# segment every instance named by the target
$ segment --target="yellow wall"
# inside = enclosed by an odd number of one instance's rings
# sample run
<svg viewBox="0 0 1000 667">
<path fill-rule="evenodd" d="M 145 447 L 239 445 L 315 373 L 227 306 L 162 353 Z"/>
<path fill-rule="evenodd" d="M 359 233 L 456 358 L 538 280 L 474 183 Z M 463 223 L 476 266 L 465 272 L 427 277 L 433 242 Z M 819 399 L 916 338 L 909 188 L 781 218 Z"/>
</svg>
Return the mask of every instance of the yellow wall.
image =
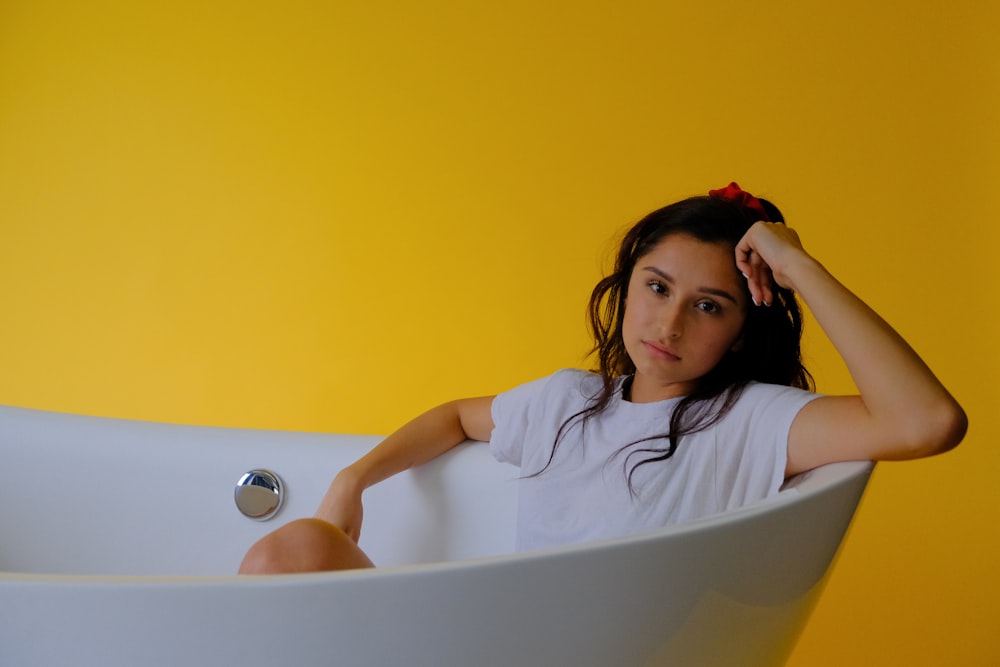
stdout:
<svg viewBox="0 0 1000 667">
<path fill-rule="evenodd" d="M 1000 56 L 992 30 L 1000 17 L 990 1 L 956 3 L 723 1 L 709 3 L 483 2 L 176 2 L 0 0 L 0 404 L 163 421 L 288 429 L 384 433 L 427 406 L 454 396 L 495 392 L 563 366 L 580 365 L 587 348 L 582 309 L 616 231 L 653 207 L 733 180 L 778 202 L 814 252 L 888 318 L 916 346 L 969 410 L 973 426 L 963 447 L 939 459 L 880 467 L 820 606 L 793 657 L 791 665 L 995 665 L 998 604 L 996 471 L 1000 460 L 997 402 L 998 355 L 997 200 Z M 809 356 L 825 391 L 849 391 L 850 380 L 816 331 L 809 338 Z"/>
</svg>

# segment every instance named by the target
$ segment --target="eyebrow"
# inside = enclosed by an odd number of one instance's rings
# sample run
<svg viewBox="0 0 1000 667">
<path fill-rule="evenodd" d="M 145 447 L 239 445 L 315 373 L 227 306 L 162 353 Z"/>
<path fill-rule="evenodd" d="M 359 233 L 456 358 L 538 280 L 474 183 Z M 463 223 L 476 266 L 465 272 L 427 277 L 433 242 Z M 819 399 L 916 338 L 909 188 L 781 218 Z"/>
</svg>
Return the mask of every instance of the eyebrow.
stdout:
<svg viewBox="0 0 1000 667">
<path fill-rule="evenodd" d="M 716 296 L 726 299 L 737 305 L 739 303 L 735 297 L 725 290 L 711 287 L 698 287 L 699 292 Z M 652 266 L 645 266 L 642 270 L 653 273 L 671 284 L 675 282 L 672 276 Z"/>
</svg>

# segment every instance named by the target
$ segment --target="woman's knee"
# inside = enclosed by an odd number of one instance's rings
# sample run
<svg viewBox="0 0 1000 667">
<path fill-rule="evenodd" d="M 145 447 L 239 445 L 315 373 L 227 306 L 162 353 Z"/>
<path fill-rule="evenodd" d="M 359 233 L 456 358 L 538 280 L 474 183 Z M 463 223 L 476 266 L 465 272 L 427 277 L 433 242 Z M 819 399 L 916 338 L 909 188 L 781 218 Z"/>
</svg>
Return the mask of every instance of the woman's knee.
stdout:
<svg viewBox="0 0 1000 667">
<path fill-rule="evenodd" d="M 355 542 L 336 526 L 319 519 L 301 519 L 290 523 L 265 536 L 250 548 L 239 569 L 239 574 L 278 574 L 353 569 L 373 567 L 372 563 Z"/>
</svg>

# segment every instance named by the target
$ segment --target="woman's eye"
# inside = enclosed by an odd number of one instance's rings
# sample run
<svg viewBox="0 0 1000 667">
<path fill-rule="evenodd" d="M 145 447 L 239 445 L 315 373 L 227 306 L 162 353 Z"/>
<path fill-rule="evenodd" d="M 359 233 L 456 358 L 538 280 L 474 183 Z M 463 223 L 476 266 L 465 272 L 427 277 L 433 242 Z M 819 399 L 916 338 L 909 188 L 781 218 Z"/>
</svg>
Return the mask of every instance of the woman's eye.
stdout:
<svg viewBox="0 0 1000 667">
<path fill-rule="evenodd" d="M 720 312 L 720 308 L 717 303 L 711 302 L 702 302 L 698 304 L 698 308 L 704 312 L 713 314 Z"/>
<path fill-rule="evenodd" d="M 666 286 L 662 283 L 658 281 L 650 281 L 648 284 L 652 291 L 658 294 L 666 294 L 667 290 Z"/>
</svg>

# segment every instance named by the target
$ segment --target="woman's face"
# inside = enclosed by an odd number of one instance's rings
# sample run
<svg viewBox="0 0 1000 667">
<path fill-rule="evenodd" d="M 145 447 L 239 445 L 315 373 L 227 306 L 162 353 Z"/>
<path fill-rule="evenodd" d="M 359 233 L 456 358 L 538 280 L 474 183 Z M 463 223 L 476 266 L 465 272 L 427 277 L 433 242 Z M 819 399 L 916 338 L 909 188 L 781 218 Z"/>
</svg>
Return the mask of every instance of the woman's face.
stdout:
<svg viewBox="0 0 1000 667">
<path fill-rule="evenodd" d="M 723 243 L 707 243 L 685 234 L 670 234 L 637 261 L 628 285 L 622 331 L 625 348 L 637 370 L 632 385 L 631 401 L 648 402 L 686 395 L 692 391 L 696 381 L 710 371 L 737 344 L 745 320 L 748 302 L 744 280 L 736 268 L 733 249 Z"/>
</svg>

